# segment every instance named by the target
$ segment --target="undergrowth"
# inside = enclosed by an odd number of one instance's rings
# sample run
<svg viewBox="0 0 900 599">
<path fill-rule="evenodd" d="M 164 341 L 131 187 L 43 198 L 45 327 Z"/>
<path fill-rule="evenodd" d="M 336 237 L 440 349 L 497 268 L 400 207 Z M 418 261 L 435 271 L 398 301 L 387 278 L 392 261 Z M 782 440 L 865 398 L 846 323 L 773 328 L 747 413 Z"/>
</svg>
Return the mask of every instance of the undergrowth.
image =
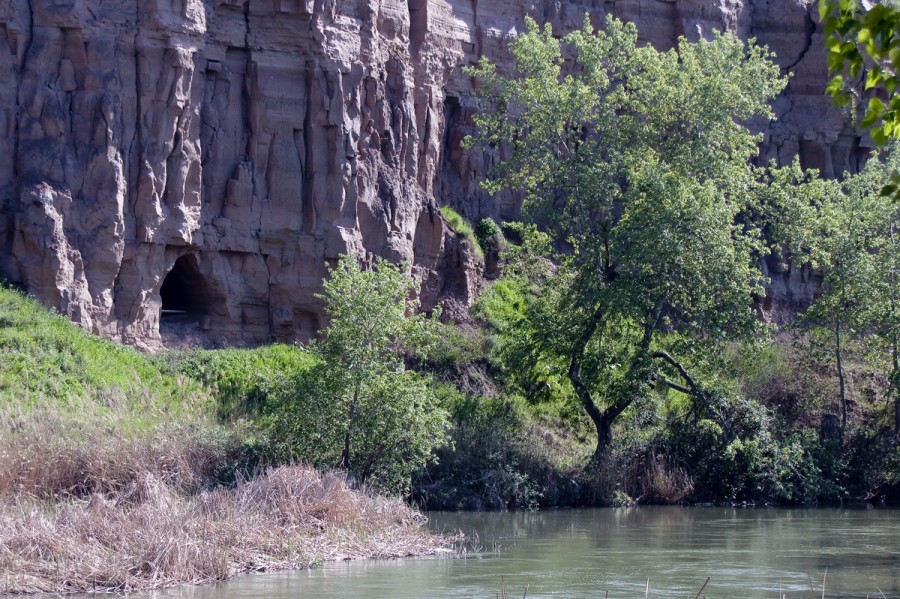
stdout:
<svg viewBox="0 0 900 599">
<path fill-rule="evenodd" d="M 418 555 L 443 551 L 451 541 L 424 531 L 421 516 L 398 499 L 389 500 L 351 488 L 342 474 L 322 474 L 306 466 L 274 463 L 272 444 L 258 418 L 271 392 L 291 385 L 294 376 L 311 368 L 316 361 L 301 348 L 284 346 L 148 356 L 89 335 L 16 290 L 2 286 L 0 296 L 0 595 L 30 593 L 128 592 L 225 579 L 242 572 L 305 567 L 333 559 Z"/>
</svg>

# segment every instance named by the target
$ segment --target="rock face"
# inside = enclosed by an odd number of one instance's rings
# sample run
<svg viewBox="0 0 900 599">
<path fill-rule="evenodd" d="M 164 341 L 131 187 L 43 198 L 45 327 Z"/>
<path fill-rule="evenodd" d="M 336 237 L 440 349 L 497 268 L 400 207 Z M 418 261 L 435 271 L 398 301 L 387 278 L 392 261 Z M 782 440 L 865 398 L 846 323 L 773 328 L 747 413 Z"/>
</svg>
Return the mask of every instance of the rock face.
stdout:
<svg viewBox="0 0 900 599">
<path fill-rule="evenodd" d="M 507 41 L 520 30 L 526 14 L 551 23 L 561 32 L 580 26 L 586 11 L 598 22 L 607 11 L 636 22 L 644 39 L 664 48 L 682 35 L 694 38 L 723 27 L 769 45 L 793 80 L 776 105 L 779 121 L 759 124 L 766 136 L 762 155 L 785 163 L 796 156 L 830 175 L 857 169 L 866 145 L 822 94 L 826 79 L 821 38 L 811 6 L 789 0 L 638 0 L 561 2 L 544 0 L 79 0 L 0 0 L 0 231 L 0 272 L 88 330 L 151 350 L 184 334 L 212 344 L 246 344 L 309 338 L 322 323 L 319 289 L 328 264 L 344 253 L 408 262 L 423 281 L 422 302 L 426 309 L 442 301 L 452 312 L 463 309 L 476 293 L 480 278 L 474 252 L 441 219 L 437 206 L 448 203 L 470 218 L 516 218 L 519 203 L 513 194 L 490 197 L 478 188 L 494 157 L 464 152 L 459 144 L 472 124 L 471 80 L 459 68 L 483 54 L 503 63 Z M 779 272 L 788 301 L 804 301 L 805 287 L 790 286 L 797 273 Z"/>
</svg>

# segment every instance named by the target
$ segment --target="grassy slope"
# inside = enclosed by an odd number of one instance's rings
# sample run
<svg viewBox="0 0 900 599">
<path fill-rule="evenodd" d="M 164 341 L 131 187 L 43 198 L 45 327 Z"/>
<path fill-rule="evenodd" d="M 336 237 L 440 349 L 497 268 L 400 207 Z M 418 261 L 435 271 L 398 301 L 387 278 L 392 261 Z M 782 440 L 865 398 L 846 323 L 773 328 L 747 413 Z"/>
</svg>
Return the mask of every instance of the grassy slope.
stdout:
<svg viewBox="0 0 900 599">
<path fill-rule="evenodd" d="M 465 238 L 469 243 L 473 251 L 479 256 L 483 257 L 483 250 L 475 234 L 475 230 L 469 222 L 449 206 L 444 206 L 440 209 L 442 214 L 455 232 Z"/>
<path fill-rule="evenodd" d="M 93 336 L 72 325 L 65 317 L 49 312 L 33 299 L 16 290 L 3 286 L 0 291 L 0 410 L 14 409 L 28 411 L 38 406 L 76 414 L 88 411 L 98 414 L 108 413 L 112 409 L 149 421 L 159 418 L 203 416 L 210 413 L 214 405 L 212 394 L 200 383 L 182 375 L 175 374 L 162 363 L 136 351 Z"/>
<path fill-rule="evenodd" d="M 183 354 L 173 354 L 168 357 L 175 371 L 205 383 L 215 390 L 220 418 L 229 420 L 256 413 L 264 406 L 271 391 L 290 384 L 292 379 L 313 368 L 317 363 L 316 358 L 309 352 L 295 346 L 281 345 L 272 345 L 251 349 L 201 350 Z"/>
</svg>

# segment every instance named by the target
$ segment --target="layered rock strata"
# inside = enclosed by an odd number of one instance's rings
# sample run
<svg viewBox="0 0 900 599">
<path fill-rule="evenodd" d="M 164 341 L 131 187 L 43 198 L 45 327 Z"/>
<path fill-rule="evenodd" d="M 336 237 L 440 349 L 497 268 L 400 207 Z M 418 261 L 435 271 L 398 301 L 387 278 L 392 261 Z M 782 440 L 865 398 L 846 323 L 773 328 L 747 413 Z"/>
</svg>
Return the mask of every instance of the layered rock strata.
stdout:
<svg viewBox="0 0 900 599">
<path fill-rule="evenodd" d="M 344 253 L 408 262 L 423 282 L 421 302 L 427 310 L 441 301 L 453 312 L 461 311 L 478 290 L 478 266 L 472 250 L 442 220 L 437 206 L 448 203 L 473 220 L 487 215 L 504 220 L 518 216 L 519 204 L 513 193 L 490 197 L 477 187 L 496 156 L 462 151 L 461 140 L 471 126 L 473 82 L 460 69 L 483 54 L 503 64 L 506 45 L 528 14 L 562 32 L 580 26 L 586 11 L 598 22 L 607 11 L 636 22 L 644 39 L 665 48 L 682 35 L 694 38 L 723 27 L 771 46 L 792 83 L 776 104 L 779 120 L 764 124 L 763 156 L 783 163 L 795 157 L 832 175 L 857 168 L 866 145 L 822 94 L 826 78 L 821 40 L 811 6 L 786 0 L 629 0 L 623 1 L 319 0 L 0 0 L 0 247 L 0 272 L 90 331 L 152 350 L 177 336 L 191 334 L 202 344 L 248 344 L 309 338 L 323 322 L 318 292 L 328 264 Z M 798 273 L 773 272 L 784 301 L 805 301 L 806 287 L 790 284 Z"/>
</svg>

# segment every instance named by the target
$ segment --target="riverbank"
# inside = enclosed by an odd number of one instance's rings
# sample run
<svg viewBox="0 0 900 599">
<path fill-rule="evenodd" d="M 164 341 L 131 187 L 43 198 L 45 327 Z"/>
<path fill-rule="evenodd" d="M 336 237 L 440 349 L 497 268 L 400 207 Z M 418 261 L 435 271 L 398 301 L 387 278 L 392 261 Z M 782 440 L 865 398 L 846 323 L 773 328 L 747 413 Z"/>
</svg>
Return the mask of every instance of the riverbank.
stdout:
<svg viewBox="0 0 900 599">
<path fill-rule="evenodd" d="M 89 335 L 13 289 L 0 287 L 0 595 L 34 593 L 131 592 L 223 580 L 244 572 L 304 568 L 332 560 L 402 557 L 448 551 L 454 540 L 425 531 L 423 516 L 402 502 L 351 488 L 341 476 L 273 460 L 264 434 L 238 418 L 224 418 L 220 389 L 175 371 L 167 362 Z"/>
<path fill-rule="evenodd" d="M 22 497 L 5 500 L 0 507 L 0 594 L 104 592 L 132 592 L 224 580 L 245 572 L 306 568 L 326 561 L 366 558 L 386 558 L 426 555 L 447 551 L 450 539 L 429 533 L 422 528 L 424 518 L 401 501 L 375 497 L 349 489 L 340 476 L 319 473 L 306 467 L 280 467 L 230 489 L 221 488 L 186 497 L 164 482 L 149 475 L 120 497 L 107 497 L 97 494 L 84 498 L 51 501 Z"/>
<path fill-rule="evenodd" d="M 247 435 L 217 425 L 197 421 L 133 429 L 123 417 L 94 415 L 73 421 L 57 413 L 14 415 L 1 412 L 0 459 L 0 595 L 33 593 L 132 592 L 227 579 L 245 572 L 305 568 L 331 560 L 402 557 L 446 552 L 453 539 L 426 532 L 423 516 L 398 499 L 388 499 L 350 488 L 341 474 L 323 474 L 304 466 L 265 467 L 248 447 Z"/>
</svg>

